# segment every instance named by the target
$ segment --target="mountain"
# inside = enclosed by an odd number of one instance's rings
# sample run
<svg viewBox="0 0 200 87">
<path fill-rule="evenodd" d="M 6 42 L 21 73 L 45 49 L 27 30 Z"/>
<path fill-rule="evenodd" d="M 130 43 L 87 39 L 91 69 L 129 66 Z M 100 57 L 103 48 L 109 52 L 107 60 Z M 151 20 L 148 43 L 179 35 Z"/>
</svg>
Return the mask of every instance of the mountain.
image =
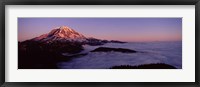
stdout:
<svg viewBox="0 0 200 87">
<path fill-rule="evenodd" d="M 31 40 L 38 41 L 43 41 L 47 42 L 58 41 L 76 41 L 81 42 L 86 41 L 86 37 L 83 35 L 77 32 L 71 28 L 66 26 L 63 26 L 56 28 L 49 32 L 49 33 L 41 35 L 41 36 L 34 38 Z"/>
<path fill-rule="evenodd" d="M 66 26 L 63 26 L 56 28 L 50 31 L 49 33 L 41 35 L 38 37 L 33 38 L 33 39 L 27 41 L 31 41 L 42 42 L 47 43 L 62 42 L 79 42 L 77 43 L 92 45 L 92 46 L 103 45 L 106 43 L 127 43 L 125 42 L 118 41 L 114 40 L 110 40 L 112 41 L 98 39 L 91 37 L 86 37 L 83 35 L 77 32 L 71 28 Z"/>
</svg>

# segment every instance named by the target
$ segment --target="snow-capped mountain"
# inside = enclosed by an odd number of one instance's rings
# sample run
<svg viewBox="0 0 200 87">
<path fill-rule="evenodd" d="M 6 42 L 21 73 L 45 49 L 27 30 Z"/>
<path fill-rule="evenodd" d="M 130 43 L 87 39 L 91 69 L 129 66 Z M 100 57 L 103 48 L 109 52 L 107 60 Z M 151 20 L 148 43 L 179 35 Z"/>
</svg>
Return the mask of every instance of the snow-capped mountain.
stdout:
<svg viewBox="0 0 200 87">
<path fill-rule="evenodd" d="M 95 46 L 98 45 L 102 45 L 106 43 L 126 43 L 124 42 L 112 40 L 111 41 L 98 39 L 91 37 L 86 37 L 83 35 L 77 32 L 71 28 L 66 26 L 62 26 L 57 28 L 56 28 L 50 31 L 49 33 L 38 36 L 40 37 L 36 37 L 30 40 L 32 41 L 43 42 L 48 43 L 56 41 L 63 42 L 80 42 L 82 44 L 86 44 Z"/>
<path fill-rule="evenodd" d="M 41 35 L 41 36 L 34 38 L 32 39 L 35 41 L 49 41 L 47 42 L 52 41 L 58 41 L 56 40 L 67 41 L 65 40 L 70 41 L 80 41 L 78 42 L 86 41 L 86 37 L 83 35 L 77 32 L 71 28 L 66 26 L 62 26 L 57 28 L 56 28 L 49 32 L 49 33 Z"/>
</svg>

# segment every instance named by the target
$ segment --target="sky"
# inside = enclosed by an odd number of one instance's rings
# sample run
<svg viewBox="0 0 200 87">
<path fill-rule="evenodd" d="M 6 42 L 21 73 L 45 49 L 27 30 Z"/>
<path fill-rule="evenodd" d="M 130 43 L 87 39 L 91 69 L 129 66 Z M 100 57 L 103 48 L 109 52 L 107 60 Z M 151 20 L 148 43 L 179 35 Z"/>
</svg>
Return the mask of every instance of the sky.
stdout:
<svg viewBox="0 0 200 87">
<path fill-rule="evenodd" d="M 82 34 L 87 37 L 93 37 L 99 39 L 112 40 L 116 40 L 132 42 L 136 42 L 155 41 L 181 41 L 182 39 L 182 18 L 18 18 L 18 41 L 22 41 L 34 38 L 43 34 L 49 33 L 51 30 L 57 27 L 63 26 L 67 26 Z"/>
</svg>

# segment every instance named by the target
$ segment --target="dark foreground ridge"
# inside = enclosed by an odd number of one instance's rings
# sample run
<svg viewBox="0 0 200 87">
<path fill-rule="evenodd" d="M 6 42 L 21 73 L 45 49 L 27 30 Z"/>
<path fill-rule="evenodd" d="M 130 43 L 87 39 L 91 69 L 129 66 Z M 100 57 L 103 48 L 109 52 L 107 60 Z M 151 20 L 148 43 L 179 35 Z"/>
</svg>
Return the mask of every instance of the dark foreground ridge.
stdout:
<svg viewBox="0 0 200 87">
<path fill-rule="evenodd" d="M 158 63 L 156 64 L 147 64 L 135 66 L 127 65 L 114 66 L 109 69 L 176 69 L 176 67 L 166 64 L 162 63 Z"/>
<path fill-rule="evenodd" d="M 123 48 L 114 48 L 104 47 L 101 47 L 97 48 L 94 50 L 90 52 L 109 52 L 113 51 L 116 52 L 129 53 L 136 53 L 137 51 Z"/>
<path fill-rule="evenodd" d="M 59 41 L 55 41 L 51 43 L 47 43 L 36 41 L 26 41 L 24 42 L 19 42 L 18 57 L 18 69 L 57 69 L 57 63 L 61 61 L 70 61 L 72 58 L 86 55 L 88 54 L 81 54 L 70 56 L 63 56 L 62 53 L 64 53 L 75 54 L 80 52 L 84 49 L 83 48 L 81 44 L 77 42 Z"/>
</svg>

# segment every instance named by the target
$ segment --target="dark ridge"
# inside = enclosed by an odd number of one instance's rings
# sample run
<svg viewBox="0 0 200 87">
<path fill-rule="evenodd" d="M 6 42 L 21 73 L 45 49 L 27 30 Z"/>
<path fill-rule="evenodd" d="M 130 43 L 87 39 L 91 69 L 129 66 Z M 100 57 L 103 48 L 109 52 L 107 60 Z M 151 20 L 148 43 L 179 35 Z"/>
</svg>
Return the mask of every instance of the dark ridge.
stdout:
<svg viewBox="0 0 200 87">
<path fill-rule="evenodd" d="M 82 57 L 88 55 L 88 53 L 83 53 L 79 54 L 75 54 L 70 56 L 64 55 L 65 57 L 72 58 L 77 58 Z"/>
<path fill-rule="evenodd" d="M 115 40 L 107 41 L 109 40 L 104 40 L 93 38 L 87 38 L 87 41 L 84 43 L 92 46 L 97 46 L 106 44 L 107 43 L 126 43 L 128 42 L 124 42 Z"/>
<path fill-rule="evenodd" d="M 102 47 L 98 47 L 100 48 L 95 48 L 97 49 L 90 51 L 93 52 L 109 52 L 113 51 L 116 52 L 129 53 L 136 53 L 137 51 L 123 48 L 116 48 Z"/>
<path fill-rule="evenodd" d="M 108 42 L 107 40 L 102 40 L 94 38 L 87 38 L 87 40 L 86 44 L 93 46 L 104 45 L 105 43 L 109 43 Z"/>
<path fill-rule="evenodd" d="M 26 41 L 24 42 L 18 43 L 18 69 L 54 69 L 58 68 L 57 65 L 58 62 L 63 61 L 70 61 L 72 58 L 87 55 L 85 54 L 75 55 L 70 57 L 66 56 L 64 56 L 60 53 L 64 53 L 75 54 L 81 52 L 83 49 L 82 45 L 80 43 L 72 42 L 65 42 L 55 41 L 51 43 L 47 43 L 35 41 Z"/>
<path fill-rule="evenodd" d="M 114 66 L 109 69 L 177 69 L 177 68 L 171 65 L 166 64 L 162 63 L 159 63 L 155 64 L 147 64 L 135 66 L 127 65 Z"/>
<path fill-rule="evenodd" d="M 109 41 L 112 43 L 128 43 L 126 42 L 125 42 L 114 40 Z"/>
</svg>

